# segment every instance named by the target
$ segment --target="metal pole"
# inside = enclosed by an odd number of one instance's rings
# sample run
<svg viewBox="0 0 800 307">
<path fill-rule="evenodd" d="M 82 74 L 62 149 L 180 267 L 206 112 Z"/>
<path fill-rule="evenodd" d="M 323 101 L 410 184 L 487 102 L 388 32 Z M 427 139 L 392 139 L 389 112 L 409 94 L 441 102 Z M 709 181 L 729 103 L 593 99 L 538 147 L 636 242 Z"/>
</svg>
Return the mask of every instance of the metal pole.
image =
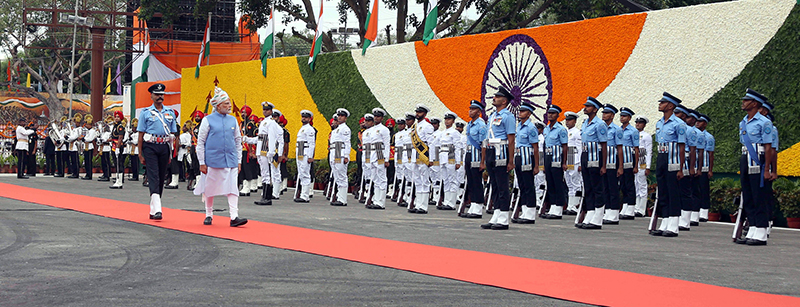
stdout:
<svg viewBox="0 0 800 307">
<path fill-rule="evenodd" d="M 73 25 L 73 40 L 71 56 L 70 76 L 69 95 L 68 94 L 69 100 L 69 113 L 68 118 L 72 119 L 72 109 L 74 85 L 74 74 L 75 56 L 77 33 L 77 22 L 74 22 Z M 75 0 L 75 17 L 77 21 L 79 0 Z"/>
<path fill-rule="evenodd" d="M 209 54 L 207 58 L 207 66 L 210 65 L 210 43 L 211 29 L 211 25 L 210 27 L 212 13 L 209 10 L 208 15 L 208 22 L 209 30 L 208 28 L 209 36 L 209 46 L 207 46 Z M 205 41 L 205 38 L 204 39 Z"/>
<path fill-rule="evenodd" d="M 272 0 L 271 3 L 271 8 L 272 26 L 271 24 L 273 31 L 273 47 L 272 45 L 273 58 L 276 58 L 275 37 L 274 32 L 275 34 L 276 30 L 274 26 L 275 24 L 274 19 L 275 21 L 274 11 L 275 1 L 278 1 L 276 0 Z M 269 34 L 270 33 L 266 34 L 269 35 Z"/>
</svg>

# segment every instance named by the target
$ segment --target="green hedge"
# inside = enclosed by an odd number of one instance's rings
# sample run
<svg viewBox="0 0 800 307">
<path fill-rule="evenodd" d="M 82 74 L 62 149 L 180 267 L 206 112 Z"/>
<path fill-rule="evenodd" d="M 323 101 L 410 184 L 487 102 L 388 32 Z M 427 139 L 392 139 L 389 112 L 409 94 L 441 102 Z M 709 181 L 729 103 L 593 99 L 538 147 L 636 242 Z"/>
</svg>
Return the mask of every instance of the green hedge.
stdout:
<svg viewBox="0 0 800 307">
<path fill-rule="evenodd" d="M 360 129 L 358 121 L 365 113 L 369 113 L 373 108 L 381 106 L 368 87 L 358 71 L 350 52 L 339 52 L 319 55 L 313 73 L 307 63 L 309 57 L 297 57 L 299 68 L 307 88 L 312 96 L 320 112 L 329 120 L 337 108 L 343 107 L 350 111 L 351 117 L 347 121 L 352 133 L 352 144 L 357 144 L 357 133 Z"/>
<path fill-rule="evenodd" d="M 741 146 L 738 139 L 738 124 L 745 115 L 741 108 L 741 99 L 747 88 L 751 88 L 767 96 L 776 106 L 774 113 L 776 120 L 775 124 L 779 131 L 780 149 L 785 149 L 800 142 L 800 123 L 797 119 L 800 112 L 800 105 L 797 100 L 800 96 L 800 41 L 797 36 L 800 31 L 800 6 L 795 6 L 783 25 L 776 34 L 753 60 L 747 64 L 743 71 L 708 101 L 697 109 L 701 112 L 707 114 L 713 119 L 707 128 L 716 138 L 715 172 L 737 172 Z"/>
</svg>

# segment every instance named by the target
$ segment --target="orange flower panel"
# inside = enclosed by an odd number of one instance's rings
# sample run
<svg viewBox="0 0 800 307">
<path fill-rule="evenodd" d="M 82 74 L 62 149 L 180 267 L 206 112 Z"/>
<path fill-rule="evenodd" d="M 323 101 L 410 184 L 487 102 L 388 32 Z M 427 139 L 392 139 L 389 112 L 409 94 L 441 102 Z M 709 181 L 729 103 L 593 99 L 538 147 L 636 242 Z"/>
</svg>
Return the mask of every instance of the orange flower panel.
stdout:
<svg viewBox="0 0 800 307">
<path fill-rule="evenodd" d="M 565 24 L 485 34 L 433 40 L 426 46 L 419 41 L 415 45 L 419 64 L 431 88 L 443 103 L 462 118 L 468 118 L 468 102 L 473 99 L 480 99 L 484 73 L 488 62 L 494 50 L 501 41 L 510 36 L 517 34 L 524 34 L 532 37 L 543 50 L 551 71 L 553 92 L 552 103 L 560 106 L 566 111 L 579 111 L 587 96 L 597 96 L 609 85 L 628 59 L 638 40 L 647 15 L 643 13 L 595 19 Z"/>
</svg>

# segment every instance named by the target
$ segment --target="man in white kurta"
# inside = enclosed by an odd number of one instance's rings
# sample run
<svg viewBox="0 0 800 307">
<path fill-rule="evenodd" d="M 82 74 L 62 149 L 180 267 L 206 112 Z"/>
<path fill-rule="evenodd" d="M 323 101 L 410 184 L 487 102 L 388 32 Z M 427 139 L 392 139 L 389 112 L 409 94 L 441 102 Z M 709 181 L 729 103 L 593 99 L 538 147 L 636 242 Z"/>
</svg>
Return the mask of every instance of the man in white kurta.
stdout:
<svg viewBox="0 0 800 307">
<path fill-rule="evenodd" d="M 241 167 L 242 137 L 238 123 L 234 117 L 229 115 L 232 105 L 227 93 L 217 87 L 210 103 L 214 107 L 214 111 L 203 121 L 199 129 L 197 153 L 200 166 L 201 176 L 194 190 L 194 195 L 200 195 L 204 198 L 206 215 L 203 225 L 212 225 L 214 196 L 226 196 L 228 201 L 230 214 L 230 226 L 235 227 L 247 224 L 247 219 L 238 218 L 238 174 Z"/>
<path fill-rule="evenodd" d="M 332 196 L 330 205 L 335 206 L 347 206 L 348 177 L 347 170 L 351 148 L 351 131 L 346 123 L 347 119 L 350 115 L 349 111 L 343 108 L 338 108 L 336 112 L 337 127 L 331 133 L 330 139 L 331 147 L 330 160 L 331 158 L 333 176 L 335 183 L 335 192 Z"/>
<path fill-rule="evenodd" d="M 296 190 L 294 201 L 306 203 L 309 202 L 309 196 L 311 189 L 311 174 L 310 170 L 314 159 L 316 136 L 316 131 L 310 123 L 313 117 L 313 113 L 308 110 L 302 110 L 300 113 L 303 125 L 299 130 L 296 137 L 296 144 L 297 182 L 298 186 Z"/>
<path fill-rule="evenodd" d="M 244 137 L 245 142 L 249 144 L 256 144 L 256 152 L 261 173 L 262 183 L 262 199 L 254 202 L 257 205 L 272 205 L 271 199 L 279 199 L 281 188 L 281 176 L 279 168 L 278 157 L 282 156 L 284 145 L 283 130 L 272 117 L 273 104 L 269 102 L 262 102 L 262 107 L 264 118 L 260 123 L 257 137 Z"/>
</svg>

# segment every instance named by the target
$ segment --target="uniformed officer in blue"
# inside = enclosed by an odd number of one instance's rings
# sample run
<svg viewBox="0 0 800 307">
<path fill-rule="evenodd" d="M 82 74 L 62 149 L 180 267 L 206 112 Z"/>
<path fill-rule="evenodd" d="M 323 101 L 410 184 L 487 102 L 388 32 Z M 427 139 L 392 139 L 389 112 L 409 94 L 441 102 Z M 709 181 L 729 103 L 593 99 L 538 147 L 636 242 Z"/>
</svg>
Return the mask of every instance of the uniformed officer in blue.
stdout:
<svg viewBox="0 0 800 307">
<path fill-rule="evenodd" d="M 713 173 L 715 146 L 715 138 L 706 130 L 707 126 L 711 121 L 711 118 L 705 114 L 700 114 L 700 117 L 695 126 L 704 134 L 705 146 L 703 149 L 703 157 L 701 158 L 700 171 L 701 175 L 698 176 L 700 196 L 700 208 L 698 216 L 698 222 L 707 222 L 710 205 L 710 181 L 713 177 Z"/>
<path fill-rule="evenodd" d="M 767 98 L 759 93 L 751 89 L 747 89 L 746 94 L 742 99 L 741 109 L 748 113 L 739 124 L 739 140 L 742 145 L 740 164 L 740 178 L 743 201 L 743 207 L 750 226 L 746 239 L 736 238 L 735 243 L 754 245 L 767 245 L 767 229 L 769 225 L 769 190 L 769 186 L 764 183 L 772 178 L 770 172 L 773 155 L 765 153 L 771 153 L 775 130 L 771 122 L 764 116 L 759 111 L 763 104 L 767 102 Z"/>
<path fill-rule="evenodd" d="M 622 171 L 619 179 L 622 196 L 622 210 L 621 208 L 619 219 L 626 219 L 631 220 L 635 218 L 635 211 L 634 213 L 636 199 L 635 176 L 638 171 L 639 167 L 638 163 L 640 154 L 639 149 L 639 132 L 631 123 L 632 116 L 635 115 L 635 111 L 623 106 L 620 110 L 620 123 L 622 124 L 620 133 L 622 134 L 622 150 L 621 159 Z"/>
<path fill-rule="evenodd" d="M 539 131 L 530 118 L 535 109 L 533 105 L 529 103 L 521 103 L 519 110 L 519 121 L 516 126 L 515 147 L 515 154 L 514 158 L 515 168 L 515 175 L 520 192 L 519 199 L 519 206 L 521 206 L 521 215 L 517 218 L 513 218 L 511 222 L 523 224 L 534 224 L 537 213 L 536 206 L 537 208 L 536 186 L 534 182 L 534 176 L 539 173 Z"/>
<path fill-rule="evenodd" d="M 679 183 L 681 202 L 681 210 L 678 225 L 678 229 L 682 231 L 690 231 L 690 218 L 693 207 L 696 201 L 693 191 L 694 182 L 694 178 L 696 171 L 696 153 L 698 145 L 700 133 L 694 126 L 696 117 L 692 115 L 694 111 L 679 104 L 675 109 L 675 115 L 686 123 L 686 130 L 685 161 L 683 164 L 682 170 L 684 177 Z"/>
<path fill-rule="evenodd" d="M 658 229 L 650 229 L 650 234 L 656 236 L 674 237 L 678 236 L 678 225 L 681 207 L 679 183 L 684 177 L 681 166 L 685 163 L 686 127 L 684 122 L 674 114 L 676 107 L 680 105 L 681 100 L 665 91 L 658 105 L 659 111 L 663 113 L 663 117 L 659 119 L 656 125 L 656 140 L 658 144 L 658 154 L 656 164 L 656 176 L 658 188 L 658 212 L 654 212 L 654 219 L 656 213 L 662 217 L 661 224 Z"/>
<path fill-rule="evenodd" d="M 608 127 L 597 117 L 597 113 L 603 106 L 595 97 L 588 97 L 587 101 L 584 105 L 584 112 L 588 117 L 582 124 L 581 138 L 582 142 L 581 167 L 584 186 L 584 200 L 582 206 L 581 211 L 578 215 L 575 226 L 584 229 L 601 229 L 605 203 L 603 177 L 606 172 L 606 158 L 608 153 L 606 147 L 608 139 Z"/>
<path fill-rule="evenodd" d="M 779 130 L 776 124 L 773 112 L 775 107 L 770 101 L 765 101 L 759 109 L 759 112 L 770 120 L 773 124 L 773 138 L 771 154 L 772 156 L 772 162 L 769 170 L 770 174 L 770 180 L 765 180 L 765 186 L 769 192 L 773 190 L 772 185 L 777 178 L 777 152 L 779 148 Z M 768 208 L 769 212 L 770 227 L 768 228 L 767 233 L 769 235 L 774 217 L 773 212 L 775 204 L 775 199 L 774 194 L 770 192 L 769 204 Z"/>
<path fill-rule="evenodd" d="M 482 147 L 481 145 L 487 134 L 486 123 L 482 117 L 482 114 L 485 109 L 485 105 L 482 101 L 472 100 L 469 107 L 469 115 L 471 120 L 467 125 L 466 131 L 467 141 L 464 167 L 465 167 L 467 182 L 466 188 L 467 194 L 470 204 L 469 210 L 465 213 L 460 213 L 460 216 L 466 218 L 482 218 L 483 208 L 485 200 L 483 192 L 484 188 L 481 165 L 482 157 Z"/>
<path fill-rule="evenodd" d="M 619 193 L 620 191 L 619 181 L 623 171 L 621 165 L 623 158 L 622 129 L 617 125 L 613 121 L 618 109 L 614 106 L 610 104 L 606 104 L 603 109 L 603 122 L 608 126 L 607 155 L 606 165 L 607 171 L 604 177 L 604 189 L 606 197 L 606 206 L 604 211 L 596 211 L 595 214 L 603 213 L 603 217 L 602 224 L 618 225 L 619 221 L 620 201 Z"/>
<path fill-rule="evenodd" d="M 178 129 L 174 111 L 163 104 L 166 87 L 162 83 L 157 83 L 148 88 L 153 104 L 140 112 L 137 130 L 139 134 L 138 148 L 140 153 L 139 157 L 141 164 L 145 166 L 151 198 L 150 203 L 150 219 L 158 220 L 162 219 L 161 199 L 167 167 L 171 157 L 172 149 L 176 144 Z"/>
<path fill-rule="evenodd" d="M 499 230 L 508 229 L 510 200 L 508 183 L 509 173 L 514 167 L 516 124 L 514 115 L 510 113 L 507 107 L 515 98 L 508 90 L 500 86 L 494 96 L 492 103 L 496 110 L 489 118 L 486 138 L 484 139 L 482 152 L 481 169 L 487 169 L 489 173 L 492 187 L 492 199 L 496 199 L 492 218 L 489 223 L 480 225 L 484 229 L 492 229 Z"/>
<path fill-rule="evenodd" d="M 701 115 L 697 110 L 690 109 L 690 115 L 687 124 L 687 137 L 691 135 L 689 132 L 690 131 L 695 135 L 694 140 L 694 159 L 695 163 L 692 164 L 694 171 L 690 177 L 691 194 L 692 200 L 688 219 L 689 225 L 685 230 L 689 230 L 690 226 L 699 226 L 699 218 L 701 206 L 700 176 L 702 175 L 703 160 L 706 143 L 705 134 L 697 126 L 700 121 Z M 681 226 L 679 222 L 679 228 Z"/>
<path fill-rule="evenodd" d="M 567 187 L 564 178 L 564 174 L 568 167 L 567 163 L 568 151 L 568 131 L 562 124 L 558 122 L 558 118 L 562 110 L 558 105 L 550 105 L 547 110 L 547 124 L 544 129 L 545 148 L 544 171 L 548 189 L 544 198 L 550 203 L 550 210 L 542 217 L 548 219 L 562 219 L 563 207 L 566 203 Z"/>
</svg>

